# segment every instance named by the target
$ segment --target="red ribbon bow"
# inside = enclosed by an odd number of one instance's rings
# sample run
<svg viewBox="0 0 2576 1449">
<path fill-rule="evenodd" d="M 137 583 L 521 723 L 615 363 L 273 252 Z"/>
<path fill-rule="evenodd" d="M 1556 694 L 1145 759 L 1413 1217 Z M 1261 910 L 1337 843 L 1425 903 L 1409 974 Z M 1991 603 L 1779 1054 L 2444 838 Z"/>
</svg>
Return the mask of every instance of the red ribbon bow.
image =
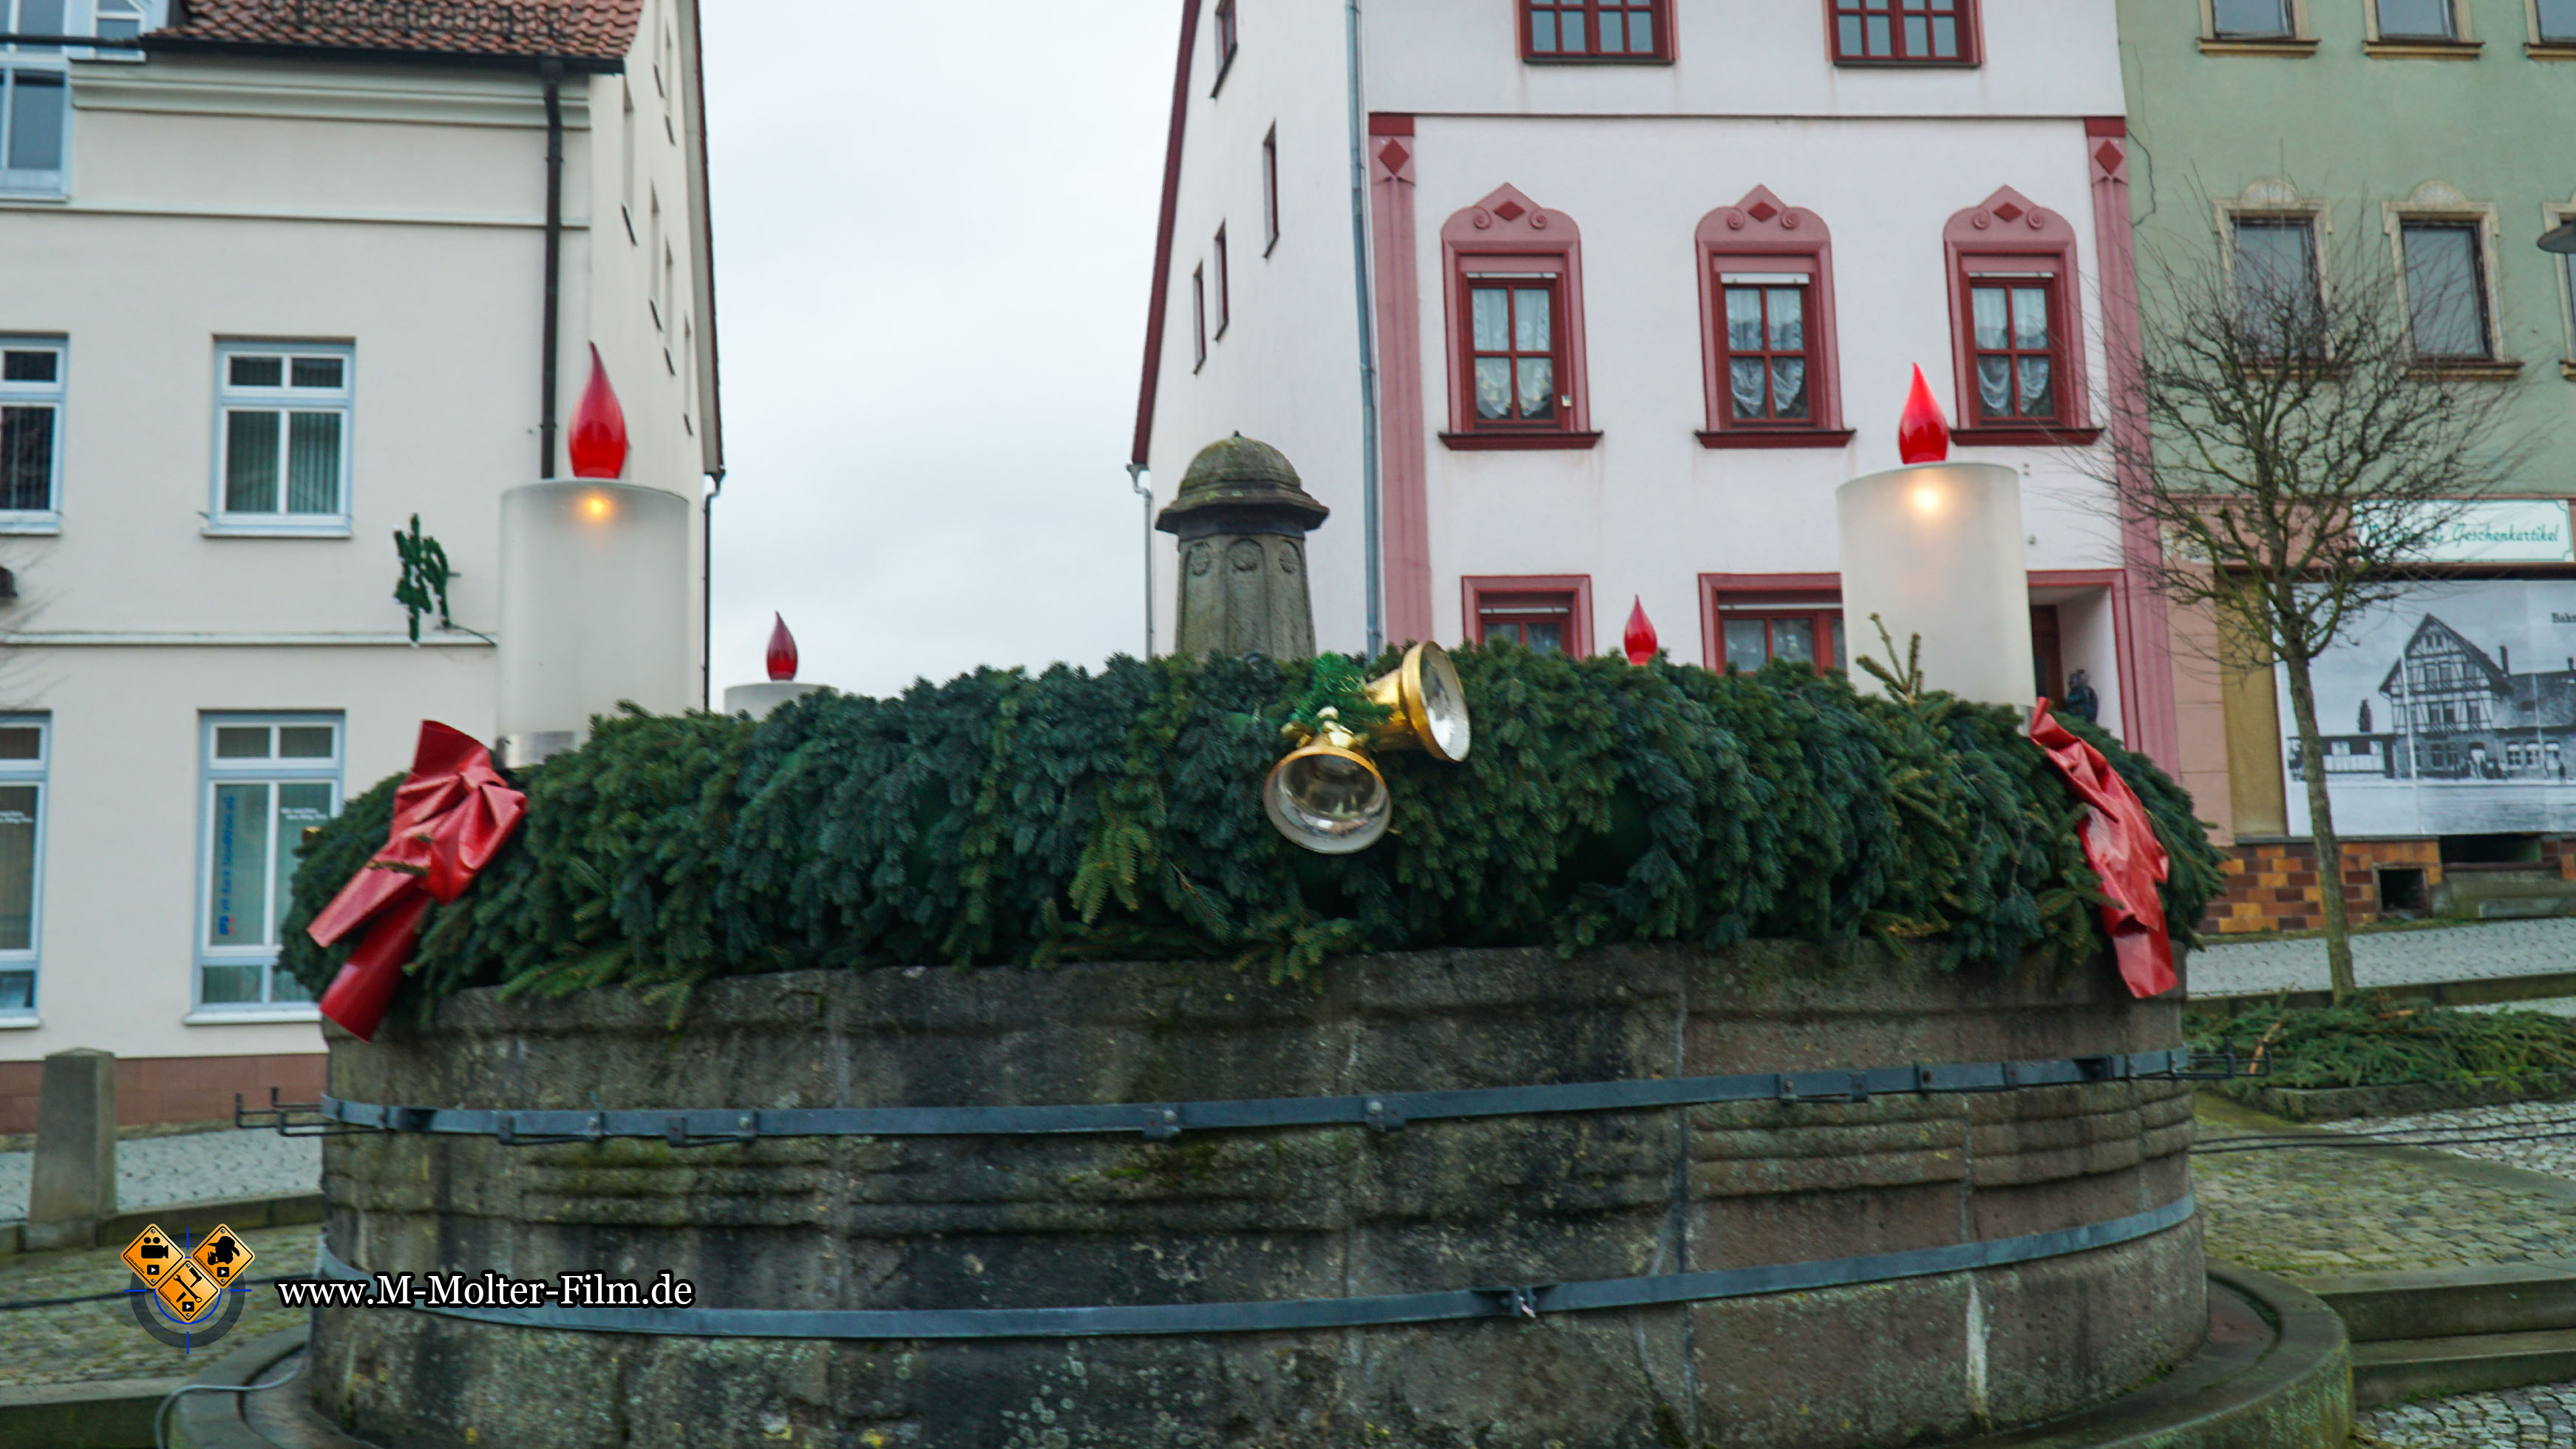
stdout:
<svg viewBox="0 0 2576 1449">
<path fill-rule="evenodd" d="M 308 935 L 326 948 L 364 924 L 368 931 L 319 1001 L 320 1012 L 364 1041 L 373 1039 L 420 934 L 420 922 L 433 898 L 443 905 L 457 900 L 510 836 L 525 812 L 525 794 L 508 786 L 481 744 L 442 723 L 423 721 L 411 773 L 398 789 L 388 842 L 309 924 Z"/>
<path fill-rule="evenodd" d="M 2028 733 L 2090 808 L 2079 835 L 2089 864 L 2098 874 L 2109 902 L 2100 909 L 2122 978 L 2136 998 L 2152 997 L 2172 989 L 2177 983 L 2167 923 L 2158 887 L 2169 874 L 2169 860 L 2140 798 L 2097 749 L 2072 734 L 2050 714 L 2047 700 L 2038 701 Z"/>
</svg>

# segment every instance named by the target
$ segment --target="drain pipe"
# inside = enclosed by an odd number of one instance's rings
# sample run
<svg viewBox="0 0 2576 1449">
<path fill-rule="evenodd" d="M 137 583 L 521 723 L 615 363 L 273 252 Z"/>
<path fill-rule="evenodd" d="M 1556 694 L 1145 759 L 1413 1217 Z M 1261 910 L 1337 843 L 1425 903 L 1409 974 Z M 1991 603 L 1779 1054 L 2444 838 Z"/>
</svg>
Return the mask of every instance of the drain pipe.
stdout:
<svg viewBox="0 0 2576 1449">
<path fill-rule="evenodd" d="M 1361 0 L 1346 0 L 1346 33 L 1352 228 L 1354 251 L 1362 421 L 1362 509 L 1365 557 L 1366 653 L 1372 659 L 1384 648 L 1378 396 L 1366 214 L 1366 170 L 1361 82 Z"/>
<path fill-rule="evenodd" d="M 541 464 L 538 476 L 543 480 L 556 477 L 557 408 L 562 210 L 563 136 L 560 90 L 564 69 L 560 60 L 549 58 L 541 62 L 547 132 L 545 161 L 546 193 L 543 247 L 543 287 L 540 426 Z"/>
<path fill-rule="evenodd" d="M 1143 515 L 1144 565 L 1144 615 L 1145 643 L 1141 658 L 1149 660 L 1153 657 L 1154 635 L 1154 592 L 1152 564 L 1154 555 L 1154 537 L 1151 487 L 1144 479 L 1146 464 L 1131 461 L 1126 465 L 1132 489 L 1140 499 Z"/>
<path fill-rule="evenodd" d="M 712 709 L 711 659 L 712 617 L 712 505 L 721 496 L 727 470 L 720 465 L 708 474 L 714 486 L 702 502 L 702 581 L 701 585 L 702 709 Z"/>
</svg>

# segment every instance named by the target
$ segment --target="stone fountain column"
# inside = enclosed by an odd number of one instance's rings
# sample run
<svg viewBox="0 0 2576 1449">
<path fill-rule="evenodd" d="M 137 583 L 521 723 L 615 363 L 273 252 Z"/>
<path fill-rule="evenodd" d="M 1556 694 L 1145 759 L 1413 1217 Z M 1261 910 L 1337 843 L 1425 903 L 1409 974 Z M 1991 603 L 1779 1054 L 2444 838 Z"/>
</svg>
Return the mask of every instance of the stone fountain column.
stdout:
<svg viewBox="0 0 2576 1449">
<path fill-rule="evenodd" d="M 1330 510 L 1305 492 L 1293 467 L 1279 450 L 1238 433 L 1205 448 L 1192 460 L 1172 503 L 1159 514 L 1155 527 L 1176 535 L 1180 554 L 1176 648 L 1189 655 L 1258 653 L 1280 659 L 1311 657 L 1315 646 L 1304 537 L 1327 518 Z"/>
</svg>

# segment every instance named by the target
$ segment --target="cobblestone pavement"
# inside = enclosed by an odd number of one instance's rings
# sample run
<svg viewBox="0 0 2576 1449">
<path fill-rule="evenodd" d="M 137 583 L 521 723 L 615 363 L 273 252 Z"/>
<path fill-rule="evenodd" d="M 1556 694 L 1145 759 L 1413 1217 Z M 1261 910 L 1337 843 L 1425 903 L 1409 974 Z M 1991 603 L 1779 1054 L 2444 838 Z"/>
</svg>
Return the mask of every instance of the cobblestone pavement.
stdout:
<svg viewBox="0 0 2576 1449">
<path fill-rule="evenodd" d="M 0 1387 L 176 1376 L 193 1372 L 209 1361 L 210 1349 L 202 1346 L 190 1355 L 164 1345 L 137 1326 L 125 1292 L 138 1281 L 119 1259 L 116 1247 L 0 1258 Z M 250 1280 L 311 1273 L 320 1232 L 319 1225 L 251 1230 L 241 1235 L 257 1256 L 250 1270 Z M 211 1351 L 296 1325 L 307 1312 L 279 1307 L 275 1288 L 254 1282 L 239 1323 Z M 10 1307 L 21 1302 L 113 1293 L 110 1299 L 35 1307 Z"/>
<path fill-rule="evenodd" d="M 2576 1383 L 2562 1383 L 2491 1393 L 2463 1395 L 2358 1414 L 2354 1445 L 2410 1449 L 2561 1449 L 2576 1442 Z"/>
<path fill-rule="evenodd" d="M 274 1133 L 238 1130 L 227 1125 L 219 1129 L 186 1135 L 121 1140 L 118 1145 L 118 1204 L 123 1210 L 218 1198 L 279 1196 L 316 1190 L 320 1175 L 320 1141 L 316 1138 L 284 1138 Z M 23 1218 L 27 1209 L 33 1152 L 0 1152 L 0 1222 Z"/>
<path fill-rule="evenodd" d="M 2359 1134 L 2394 1134 L 2397 1141 L 2418 1141 L 2442 1151 L 2576 1180 L 2576 1101 L 2522 1103 L 2434 1112 L 2405 1117 L 2358 1119 L 2332 1124 L 2341 1131 Z M 2434 1133 L 2472 1138 L 2527 1138 L 2531 1140 L 2443 1142 L 2423 1139 Z"/>
<path fill-rule="evenodd" d="M 2453 927 L 2367 932 L 2352 937 L 2356 980 L 2364 986 L 2576 971 L 2576 917 L 2541 920 L 2499 921 Z M 2189 963 L 2190 989 L 2196 995 L 2325 988 L 2331 985 L 2322 937 L 2213 944 L 2193 954 Z"/>
</svg>

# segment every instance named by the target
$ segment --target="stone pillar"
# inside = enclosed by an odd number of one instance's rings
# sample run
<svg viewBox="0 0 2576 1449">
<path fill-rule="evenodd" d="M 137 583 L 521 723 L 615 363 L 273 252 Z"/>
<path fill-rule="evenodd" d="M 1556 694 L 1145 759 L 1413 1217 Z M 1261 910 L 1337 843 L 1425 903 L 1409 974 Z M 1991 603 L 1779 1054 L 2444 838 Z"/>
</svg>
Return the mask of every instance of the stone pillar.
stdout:
<svg viewBox="0 0 2576 1449">
<path fill-rule="evenodd" d="M 1276 448 L 1238 434 L 1205 447 L 1192 461 L 1172 502 L 1157 517 L 1156 528 L 1177 536 L 1180 555 L 1176 651 L 1189 655 L 1257 653 L 1279 659 L 1311 657 L 1316 650 L 1303 537 L 1327 518 L 1330 510 L 1306 493 L 1289 461 Z"/>
<path fill-rule="evenodd" d="M 99 1223 L 116 1212 L 116 1061 L 112 1053 L 82 1047 L 48 1055 L 43 1062 L 30 1205 L 23 1241 L 29 1250 L 92 1246 Z"/>
</svg>

